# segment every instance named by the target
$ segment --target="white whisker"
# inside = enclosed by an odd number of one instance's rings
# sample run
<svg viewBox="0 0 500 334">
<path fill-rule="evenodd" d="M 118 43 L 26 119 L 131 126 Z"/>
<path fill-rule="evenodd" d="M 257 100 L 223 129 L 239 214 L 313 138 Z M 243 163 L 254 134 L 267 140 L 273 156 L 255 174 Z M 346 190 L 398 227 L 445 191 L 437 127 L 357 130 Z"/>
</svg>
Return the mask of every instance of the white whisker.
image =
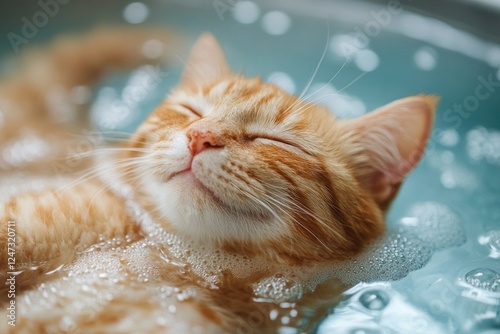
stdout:
<svg viewBox="0 0 500 334">
<path fill-rule="evenodd" d="M 358 76 L 348 84 L 338 91 L 341 92 L 345 90 L 355 83 L 367 74 L 370 72 L 364 72 Z"/>
<path fill-rule="evenodd" d="M 327 20 L 327 38 L 325 44 L 325 46 L 319 61 L 311 76 L 306 85 L 299 96 L 297 97 L 302 100 L 303 95 L 307 92 L 316 76 L 319 69 L 321 65 L 322 64 L 328 49 L 330 36 L 329 27 L 329 23 Z"/>
</svg>

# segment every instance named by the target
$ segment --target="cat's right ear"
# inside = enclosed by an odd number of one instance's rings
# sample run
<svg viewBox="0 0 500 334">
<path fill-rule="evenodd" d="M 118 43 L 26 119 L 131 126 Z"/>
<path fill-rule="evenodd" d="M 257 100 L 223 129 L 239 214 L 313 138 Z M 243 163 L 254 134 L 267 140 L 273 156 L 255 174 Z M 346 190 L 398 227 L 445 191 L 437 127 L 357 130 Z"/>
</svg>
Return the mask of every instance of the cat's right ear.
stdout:
<svg viewBox="0 0 500 334">
<path fill-rule="evenodd" d="M 342 126 L 340 132 L 344 134 L 343 141 L 347 143 L 348 150 L 347 154 L 354 173 L 362 185 L 372 193 L 373 197 L 382 208 L 387 208 L 396 194 L 401 183 L 407 174 L 414 168 L 421 158 L 431 133 L 432 125 L 438 97 L 419 95 L 398 100 L 380 108 L 375 111 L 355 120 L 339 122 Z"/>
<path fill-rule="evenodd" d="M 199 38 L 191 50 L 180 84 L 182 86 L 198 86 L 212 83 L 223 78 L 231 76 L 232 73 L 221 48 L 214 36 L 209 33 L 204 33 Z"/>
</svg>

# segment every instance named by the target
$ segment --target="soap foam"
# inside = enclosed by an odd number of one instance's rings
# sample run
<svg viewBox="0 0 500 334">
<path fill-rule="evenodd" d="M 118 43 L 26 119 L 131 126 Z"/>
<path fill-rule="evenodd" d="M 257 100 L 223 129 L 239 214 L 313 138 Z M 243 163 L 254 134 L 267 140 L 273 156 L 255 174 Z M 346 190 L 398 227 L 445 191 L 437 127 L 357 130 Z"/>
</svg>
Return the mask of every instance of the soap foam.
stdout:
<svg viewBox="0 0 500 334">
<path fill-rule="evenodd" d="M 410 211 L 409 216 L 401 219 L 399 224 L 407 228 L 409 233 L 417 234 L 420 239 L 432 246 L 434 250 L 440 250 L 460 245 L 464 243 L 466 238 L 464 229 L 457 215 L 452 212 L 445 206 L 441 204 L 430 202 L 425 202 L 420 204 L 414 205 Z"/>
<path fill-rule="evenodd" d="M 208 283 L 217 285 L 221 283 L 225 272 L 231 272 L 234 277 L 243 279 L 256 272 L 265 272 L 276 273 L 254 284 L 254 291 L 257 297 L 280 302 L 286 300 L 296 300 L 306 291 L 314 290 L 317 285 L 330 279 L 337 279 L 348 285 L 354 285 L 360 282 L 389 281 L 401 279 L 409 273 L 422 267 L 427 263 L 435 251 L 462 244 L 465 240 L 464 231 L 459 218 L 445 206 L 438 203 L 426 202 L 415 205 L 410 211 L 408 215 L 400 220 L 396 228 L 387 232 L 383 238 L 369 246 L 363 254 L 351 260 L 324 266 L 278 266 L 261 259 L 249 258 L 227 253 L 189 242 L 165 231 L 158 225 L 150 220 L 147 221 L 149 232 L 146 242 L 156 249 L 164 260 L 170 263 L 175 263 L 186 270 L 190 270 Z"/>
<path fill-rule="evenodd" d="M 181 273 L 189 273 L 198 276 L 202 284 L 215 289 L 224 282 L 225 275 L 229 272 L 237 279 L 244 279 L 257 272 L 268 273 L 266 277 L 253 284 L 254 301 L 266 303 L 295 303 L 304 293 L 314 290 L 317 285 L 329 280 L 339 280 L 348 285 L 355 285 L 360 282 L 388 281 L 400 279 L 412 271 L 423 267 L 435 251 L 460 244 L 464 239 L 460 219 L 445 206 L 435 203 L 418 204 L 410 210 L 409 215 L 401 220 L 396 228 L 387 232 L 383 238 L 367 247 L 366 251 L 354 259 L 325 266 L 279 266 L 268 261 L 228 253 L 185 240 L 165 230 L 129 199 L 130 208 L 138 222 L 142 224 L 147 234 L 144 239 L 137 241 L 127 237 L 104 240 L 83 251 L 74 263 L 66 265 L 56 273 L 63 279 L 49 281 L 22 296 L 20 304 L 32 314 L 44 314 L 44 310 L 54 308 L 64 302 L 67 314 L 54 328 L 72 329 L 84 317 L 90 318 L 105 311 L 107 305 L 116 300 L 120 302 L 140 298 L 141 302 L 151 306 L 154 312 L 149 319 L 156 319 L 154 325 L 160 328 L 170 328 L 176 324 L 179 302 L 196 297 L 196 292 L 190 288 L 180 289 L 163 280 L 162 260 L 174 266 Z M 372 301 L 372 296 L 367 296 L 366 304 L 376 308 L 380 303 L 384 303 L 383 299 Z M 469 284 L 476 284 L 477 273 L 469 278 Z M 487 286 L 488 289 L 496 289 L 496 281 Z"/>
<path fill-rule="evenodd" d="M 181 267 L 190 270 L 209 283 L 218 285 L 222 281 L 224 272 L 231 272 L 234 277 L 243 279 L 256 272 L 271 272 L 276 274 L 262 280 L 254 286 L 255 295 L 266 299 L 275 299 L 281 301 L 288 299 L 297 299 L 303 292 L 314 290 L 317 285 L 330 279 L 337 279 L 348 285 L 354 285 L 360 282 L 391 281 L 403 278 L 410 272 L 423 267 L 429 260 L 435 251 L 462 244 L 465 240 L 464 230 L 458 216 L 442 204 L 431 202 L 423 202 L 412 207 L 408 215 L 400 220 L 395 229 L 388 231 L 383 238 L 369 246 L 363 254 L 351 260 L 324 266 L 278 266 L 261 259 L 249 258 L 216 250 L 197 244 L 191 243 L 165 231 L 144 214 L 140 215 L 149 232 L 147 240 L 152 247 L 157 249 L 163 260 L 176 263 Z"/>
</svg>

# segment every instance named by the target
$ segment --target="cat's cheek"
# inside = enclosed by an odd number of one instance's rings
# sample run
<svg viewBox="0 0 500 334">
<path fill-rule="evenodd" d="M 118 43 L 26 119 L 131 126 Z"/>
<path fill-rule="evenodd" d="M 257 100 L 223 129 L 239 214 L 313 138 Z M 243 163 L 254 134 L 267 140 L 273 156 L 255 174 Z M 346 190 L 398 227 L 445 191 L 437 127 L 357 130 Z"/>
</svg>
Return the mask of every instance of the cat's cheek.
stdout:
<svg viewBox="0 0 500 334">
<path fill-rule="evenodd" d="M 192 162 L 191 167 L 192 172 L 197 179 L 204 184 L 208 184 L 212 183 L 212 180 L 214 176 L 214 172 L 212 171 L 220 170 L 221 164 L 214 159 L 213 157 L 208 157 L 207 158 L 208 154 L 201 154 L 194 157 Z"/>
<path fill-rule="evenodd" d="M 152 165 L 155 170 L 155 174 L 165 176 L 161 181 L 167 181 L 175 175 L 190 168 L 192 156 L 188 148 L 188 140 L 183 132 L 180 131 L 173 134 L 166 139 L 153 146 Z"/>
<path fill-rule="evenodd" d="M 221 182 L 222 180 L 219 175 L 221 170 L 223 166 L 227 164 L 229 153 L 227 148 L 222 148 L 220 149 L 211 149 L 204 151 L 200 153 L 194 157 L 191 164 L 191 168 L 192 172 L 197 179 L 206 186 L 210 188 L 217 188 L 217 184 Z M 211 189 L 215 191 L 218 189 Z"/>
</svg>

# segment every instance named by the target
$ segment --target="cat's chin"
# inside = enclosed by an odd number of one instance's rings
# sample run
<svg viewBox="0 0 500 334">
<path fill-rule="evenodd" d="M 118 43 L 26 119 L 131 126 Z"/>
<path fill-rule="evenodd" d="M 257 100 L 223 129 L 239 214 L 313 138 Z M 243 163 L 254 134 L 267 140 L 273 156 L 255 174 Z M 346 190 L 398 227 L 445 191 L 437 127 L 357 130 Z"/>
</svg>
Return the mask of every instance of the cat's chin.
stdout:
<svg viewBox="0 0 500 334">
<path fill-rule="evenodd" d="M 188 169 L 181 172 L 174 174 L 168 182 L 175 181 L 173 180 L 178 180 L 190 188 L 195 188 L 196 190 L 201 192 L 215 201 L 220 202 L 216 195 L 202 183 L 194 174 L 192 169 Z"/>
<path fill-rule="evenodd" d="M 233 214 L 235 218 L 243 216 L 250 220 L 254 220 L 263 223 L 269 221 L 271 215 L 266 213 L 251 211 L 242 208 L 236 207 L 232 204 L 228 204 L 213 191 L 203 184 L 203 182 L 199 180 L 191 170 L 186 170 L 176 175 L 171 181 L 179 182 L 187 188 L 184 191 L 185 195 L 192 196 L 197 199 L 197 203 L 206 210 L 211 206 L 214 211 L 222 211 L 227 214 Z"/>
<path fill-rule="evenodd" d="M 193 191 L 200 193 L 195 195 L 201 199 L 205 198 L 204 199 L 209 202 L 214 202 L 215 205 L 222 207 L 227 207 L 227 205 L 220 199 L 216 196 L 214 192 L 204 185 L 195 175 L 191 169 L 188 169 L 175 174 L 168 182 L 180 182 L 186 187 L 188 192 Z"/>
<path fill-rule="evenodd" d="M 203 242 L 212 241 L 247 241 L 258 242 L 281 237 L 287 228 L 278 222 L 272 214 L 255 211 L 255 212 L 232 207 L 225 203 L 211 190 L 202 183 L 189 169 L 179 173 L 166 182 L 145 182 L 145 194 L 148 198 L 148 202 L 153 203 L 154 218 L 173 228 L 179 234 L 192 240 Z"/>
</svg>

